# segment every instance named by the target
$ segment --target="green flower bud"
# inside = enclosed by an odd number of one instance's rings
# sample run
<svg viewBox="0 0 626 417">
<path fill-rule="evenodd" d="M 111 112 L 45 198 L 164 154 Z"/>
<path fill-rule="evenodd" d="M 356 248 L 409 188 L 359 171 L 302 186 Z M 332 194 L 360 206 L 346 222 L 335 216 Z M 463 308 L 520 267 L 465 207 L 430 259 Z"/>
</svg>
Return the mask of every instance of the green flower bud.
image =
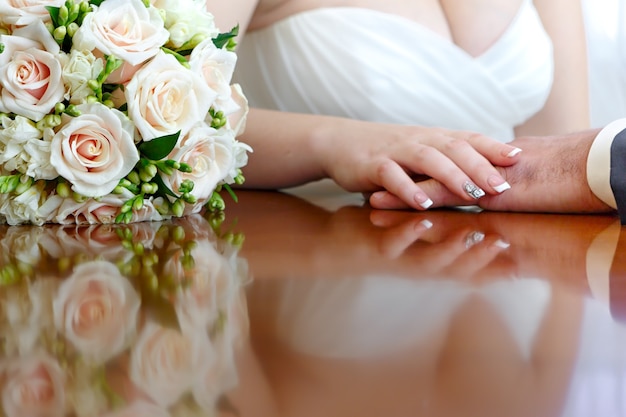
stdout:
<svg viewBox="0 0 626 417">
<path fill-rule="evenodd" d="M 79 29 L 79 25 L 77 23 L 73 22 L 67 25 L 67 35 L 71 37 L 73 37 L 78 30 Z"/>
<path fill-rule="evenodd" d="M 185 204 L 183 200 L 181 199 L 177 199 L 172 206 L 172 211 L 173 215 L 177 217 L 181 217 L 184 213 Z"/>
<path fill-rule="evenodd" d="M 56 187 L 56 191 L 59 196 L 63 198 L 68 198 L 71 194 L 71 189 L 68 183 L 64 182 L 59 182 Z"/>
<path fill-rule="evenodd" d="M 55 108 L 55 114 L 60 114 L 64 112 L 66 108 L 65 104 L 61 102 L 60 102 L 56 104 L 54 110 Z"/>
<path fill-rule="evenodd" d="M 65 37 L 67 34 L 67 28 L 64 26 L 59 26 L 54 30 L 52 34 L 54 38 L 58 43 L 62 43 L 64 41 Z"/>
<path fill-rule="evenodd" d="M 34 182 L 34 180 L 28 176 L 24 175 L 20 179 L 19 183 L 16 188 L 15 190 L 16 194 L 21 194 L 26 191 L 29 190 Z"/>
<path fill-rule="evenodd" d="M 138 185 L 141 183 L 141 180 L 138 173 L 135 171 L 131 171 L 127 176 L 126 178 L 133 184 Z"/>
<path fill-rule="evenodd" d="M 140 195 L 135 198 L 132 206 L 133 210 L 135 210 L 137 211 L 142 209 L 144 205 L 143 195 Z"/>
<path fill-rule="evenodd" d="M 69 10 L 67 6 L 63 5 L 59 7 L 58 14 L 58 23 L 64 27 L 68 22 L 69 20 Z"/>
</svg>

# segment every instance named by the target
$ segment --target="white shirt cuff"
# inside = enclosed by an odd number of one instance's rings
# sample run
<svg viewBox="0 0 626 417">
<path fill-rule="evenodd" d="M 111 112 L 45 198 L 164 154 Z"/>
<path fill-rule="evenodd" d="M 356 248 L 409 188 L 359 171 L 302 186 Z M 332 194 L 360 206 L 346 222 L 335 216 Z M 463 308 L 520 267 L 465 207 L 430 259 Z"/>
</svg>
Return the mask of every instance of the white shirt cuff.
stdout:
<svg viewBox="0 0 626 417">
<path fill-rule="evenodd" d="M 626 128 L 626 118 L 614 121 L 600 131 L 594 140 L 590 149 L 587 159 L 587 180 L 591 190 L 595 195 L 605 203 L 613 208 L 617 208 L 616 200 L 610 185 L 611 149 L 613 141 L 618 134 Z"/>
</svg>

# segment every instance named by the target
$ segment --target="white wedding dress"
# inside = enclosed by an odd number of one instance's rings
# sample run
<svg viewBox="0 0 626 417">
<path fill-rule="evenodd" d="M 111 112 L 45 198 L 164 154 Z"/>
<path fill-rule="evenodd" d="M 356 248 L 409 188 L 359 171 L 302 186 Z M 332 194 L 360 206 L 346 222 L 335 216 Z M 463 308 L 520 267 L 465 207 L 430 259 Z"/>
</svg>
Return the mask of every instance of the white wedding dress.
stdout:
<svg viewBox="0 0 626 417">
<path fill-rule="evenodd" d="M 374 121 L 442 127 L 478 131 L 504 141 L 512 140 L 514 126 L 521 124 L 542 107 L 551 88 L 553 77 L 552 46 L 531 0 L 524 0 L 516 16 L 507 29 L 489 49 L 475 58 L 450 41 L 414 22 L 399 16 L 366 9 L 347 7 L 316 9 L 293 15 L 266 28 L 247 33 L 239 46 L 238 63 L 234 78 L 243 88 L 251 104 L 256 107 L 317 114 L 327 114 Z"/>
<path fill-rule="evenodd" d="M 626 117 L 626 0 L 582 0 L 583 9 L 585 20 L 589 66 L 590 105 L 591 123 L 593 127 L 602 127 L 616 119 Z"/>
</svg>

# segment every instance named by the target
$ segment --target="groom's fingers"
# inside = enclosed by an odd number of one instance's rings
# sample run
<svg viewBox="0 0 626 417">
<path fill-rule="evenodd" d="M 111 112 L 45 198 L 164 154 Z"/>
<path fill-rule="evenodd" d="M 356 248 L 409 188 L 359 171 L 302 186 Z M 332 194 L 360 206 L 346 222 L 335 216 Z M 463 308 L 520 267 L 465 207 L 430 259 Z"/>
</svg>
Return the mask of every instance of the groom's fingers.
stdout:
<svg viewBox="0 0 626 417">
<path fill-rule="evenodd" d="M 441 183 L 433 179 L 429 179 L 416 184 L 430 197 L 433 202 L 431 208 L 456 206 L 473 205 L 473 204 L 453 193 Z M 369 199 L 369 203 L 373 208 L 380 209 L 406 209 L 410 208 L 404 201 L 395 195 L 387 191 L 378 191 L 371 194 Z"/>
</svg>

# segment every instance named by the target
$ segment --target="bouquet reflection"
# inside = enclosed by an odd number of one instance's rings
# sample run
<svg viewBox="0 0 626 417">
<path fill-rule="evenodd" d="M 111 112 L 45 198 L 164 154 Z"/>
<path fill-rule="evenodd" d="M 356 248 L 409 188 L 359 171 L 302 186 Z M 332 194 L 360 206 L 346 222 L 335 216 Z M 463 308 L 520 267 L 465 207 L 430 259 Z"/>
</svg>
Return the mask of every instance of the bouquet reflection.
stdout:
<svg viewBox="0 0 626 417">
<path fill-rule="evenodd" d="M 243 287 L 247 279 L 247 265 L 238 255 L 240 239 L 210 226 L 212 219 L 195 215 L 164 223 L 139 223 L 128 225 L 100 225 L 85 227 L 5 227 L 0 230 L 0 395 L 4 416 L 178 416 L 213 415 L 221 405 L 226 404 L 224 393 L 237 383 L 234 354 L 237 343 L 247 333 L 247 315 Z"/>
</svg>

